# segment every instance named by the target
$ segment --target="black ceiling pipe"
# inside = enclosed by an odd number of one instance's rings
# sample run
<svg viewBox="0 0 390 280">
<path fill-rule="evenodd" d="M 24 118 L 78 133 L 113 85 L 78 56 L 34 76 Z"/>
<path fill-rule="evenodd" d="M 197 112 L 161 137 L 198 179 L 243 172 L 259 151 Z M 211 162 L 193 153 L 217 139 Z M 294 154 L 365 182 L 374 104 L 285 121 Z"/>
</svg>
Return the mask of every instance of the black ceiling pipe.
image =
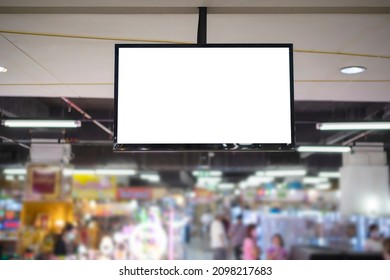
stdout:
<svg viewBox="0 0 390 280">
<path fill-rule="evenodd" d="M 197 40 L 197 44 L 207 44 L 207 7 L 199 7 L 199 12 L 198 27 Z"/>
</svg>

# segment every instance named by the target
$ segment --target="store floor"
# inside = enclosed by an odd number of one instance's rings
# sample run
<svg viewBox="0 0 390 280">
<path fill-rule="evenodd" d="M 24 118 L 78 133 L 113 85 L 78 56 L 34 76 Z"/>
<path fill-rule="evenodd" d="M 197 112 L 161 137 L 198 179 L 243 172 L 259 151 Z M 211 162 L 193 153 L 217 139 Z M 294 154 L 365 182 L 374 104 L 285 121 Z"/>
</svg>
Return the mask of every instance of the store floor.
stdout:
<svg viewBox="0 0 390 280">
<path fill-rule="evenodd" d="M 212 258 L 212 253 L 210 249 L 209 248 L 208 240 L 203 240 L 198 237 L 194 237 L 196 238 L 192 238 L 190 244 L 187 246 L 186 251 L 186 259 L 189 260 L 211 260 Z"/>
<path fill-rule="evenodd" d="M 198 237 L 192 239 L 190 244 L 188 246 L 186 252 L 186 259 L 189 260 L 212 260 L 213 257 L 212 252 L 209 245 L 209 240 L 203 240 Z"/>
</svg>

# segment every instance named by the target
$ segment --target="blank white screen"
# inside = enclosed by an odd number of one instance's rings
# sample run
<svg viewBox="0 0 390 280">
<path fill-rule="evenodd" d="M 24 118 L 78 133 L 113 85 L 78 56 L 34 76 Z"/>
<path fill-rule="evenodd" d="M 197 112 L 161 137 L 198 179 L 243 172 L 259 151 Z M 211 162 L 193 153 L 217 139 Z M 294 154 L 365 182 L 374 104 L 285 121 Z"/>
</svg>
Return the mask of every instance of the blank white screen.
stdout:
<svg viewBox="0 0 390 280">
<path fill-rule="evenodd" d="M 289 48 L 283 48 L 139 48 L 119 48 L 118 84 L 117 142 L 121 144 L 211 144 L 234 143 L 279 144 L 291 144 L 290 72 L 289 67 Z"/>
</svg>

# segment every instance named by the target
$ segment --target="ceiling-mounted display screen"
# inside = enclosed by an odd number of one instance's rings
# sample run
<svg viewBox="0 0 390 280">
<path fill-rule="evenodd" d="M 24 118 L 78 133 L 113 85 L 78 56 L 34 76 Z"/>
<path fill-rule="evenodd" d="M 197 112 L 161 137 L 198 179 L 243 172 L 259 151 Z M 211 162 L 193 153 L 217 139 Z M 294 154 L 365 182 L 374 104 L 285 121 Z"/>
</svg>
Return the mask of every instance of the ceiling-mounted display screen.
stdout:
<svg viewBox="0 0 390 280">
<path fill-rule="evenodd" d="M 293 111 L 293 61 L 291 44 L 212 44 L 206 45 L 118 44 L 115 50 L 115 142 L 114 149 L 118 151 L 215 151 L 232 150 L 243 151 L 266 150 L 291 150 L 294 146 Z"/>
</svg>

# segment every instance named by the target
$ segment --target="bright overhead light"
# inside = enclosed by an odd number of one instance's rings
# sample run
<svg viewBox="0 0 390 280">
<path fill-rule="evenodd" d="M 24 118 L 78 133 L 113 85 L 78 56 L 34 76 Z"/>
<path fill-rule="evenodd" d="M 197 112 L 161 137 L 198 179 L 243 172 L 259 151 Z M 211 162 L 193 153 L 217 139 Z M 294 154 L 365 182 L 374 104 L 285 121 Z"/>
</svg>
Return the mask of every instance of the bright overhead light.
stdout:
<svg viewBox="0 0 390 280">
<path fill-rule="evenodd" d="M 265 176 L 265 172 L 263 171 L 257 171 L 255 174 L 255 176 L 260 176 L 258 177 L 262 176 Z"/>
<path fill-rule="evenodd" d="M 209 174 L 209 176 L 217 176 L 215 177 L 219 176 L 222 176 L 222 171 L 210 171 Z"/>
<path fill-rule="evenodd" d="M 136 170 L 128 169 L 72 169 L 64 169 L 64 171 L 63 172 L 65 176 L 76 175 L 98 175 L 117 176 L 132 176 L 136 174 Z"/>
<path fill-rule="evenodd" d="M 318 177 L 304 177 L 303 179 L 303 183 L 306 184 L 317 184 L 324 183 L 328 182 L 328 178 Z"/>
<path fill-rule="evenodd" d="M 145 174 L 141 174 L 140 177 L 141 179 L 146 180 L 150 182 L 159 182 L 160 180 L 160 176 L 157 174 L 149 174 L 143 173 Z"/>
<path fill-rule="evenodd" d="M 29 120 L 13 119 L 11 120 L 4 120 L 3 119 L 2 124 L 7 127 L 22 128 L 74 128 L 79 127 L 81 126 L 81 122 L 77 120 Z"/>
<path fill-rule="evenodd" d="M 230 190 L 235 188 L 235 184 L 233 183 L 222 183 L 218 184 L 218 189 L 223 190 Z"/>
<path fill-rule="evenodd" d="M 136 171 L 131 169 L 96 169 L 96 171 L 95 171 L 97 175 L 107 175 L 124 176 L 132 176 L 136 174 Z"/>
<path fill-rule="evenodd" d="M 273 181 L 274 181 L 274 177 L 270 177 L 256 176 L 250 176 L 246 181 L 247 185 L 250 186 L 256 186 L 265 183 L 269 183 Z"/>
<path fill-rule="evenodd" d="M 207 170 L 196 170 L 192 172 L 192 175 L 196 177 L 210 177 L 208 176 L 217 177 L 222 176 L 222 171 L 215 170 L 211 171 Z"/>
<path fill-rule="evenodd" d="M 320 130 L 390 130 L 390 122 L 336 122 L 334 123 L 331 122 L 327 123 L 317 123 L 317 129 Z"/>
<path fill-rule="evenodd" d="M 347 66 L 349 67 L 344 67 L 340 69 L 340 71 L 341 73 L 350 75 L 353 74 L 358 74 L 363 72 L 366 71 L 366 68 L 362 66 Z"/>
<path fill-rule="evenodd" d="M 241 181 L 239 184 L 239 188 L 242 189 L 246 189 L 248 187 L 248 183 L 245 181 Z"/>
<path fill-rule="evenodd" d="M 320 177 L 329 178 L 340 178 L 341 176 L 340 172 L 334 171 L 336 172 L 320 172 L 318 176 Z"/>
<path fill-rule="evenodd" d="M 15 178 L 15 176 L 13 175 L 6 175 L 5 178 L 6 181 L 13 181 Z"/>
<path fill-rule="evenodd" d="M 95 175 L 95 170 L 91 169 L 75 169 L 70 171 L 70 173 L 73 175 Z"/>
<path fill-rule="evenodd" d="M 315 185 L 315 188 L 318 190 L 329 190 L 331 188 L 331 184 L 329 183 L 322 183 Z"/>
<path fill-rule="evenodd" d="M 4 169 L 3 172 L 5 175 L 26 175 L 27 173 L 26 169 L 20 168 L 8 168 L 10 169 Z"/>
<path fill-rule="evenodd" d="M 276 177 L 288 177 L 303 176 L 307 174 L 307 171 L 304 169 L 292 169 L 290 170 L 273 170 L 265 171 L 265 175 L 267 176 Z"/>
<path fill-rule="evenodd" d="M 303 153 L 307 152 L 312 153 L 346 153 L 351 151 L 351 148 L 348 146 L 301 146 L 297 148 L 297 151 Z"/>
<path fill-rule="evenodd" d="M 7 68 L 0 66 L 0 72 L 4 73 L 7 72 Z"/>
</svg>

